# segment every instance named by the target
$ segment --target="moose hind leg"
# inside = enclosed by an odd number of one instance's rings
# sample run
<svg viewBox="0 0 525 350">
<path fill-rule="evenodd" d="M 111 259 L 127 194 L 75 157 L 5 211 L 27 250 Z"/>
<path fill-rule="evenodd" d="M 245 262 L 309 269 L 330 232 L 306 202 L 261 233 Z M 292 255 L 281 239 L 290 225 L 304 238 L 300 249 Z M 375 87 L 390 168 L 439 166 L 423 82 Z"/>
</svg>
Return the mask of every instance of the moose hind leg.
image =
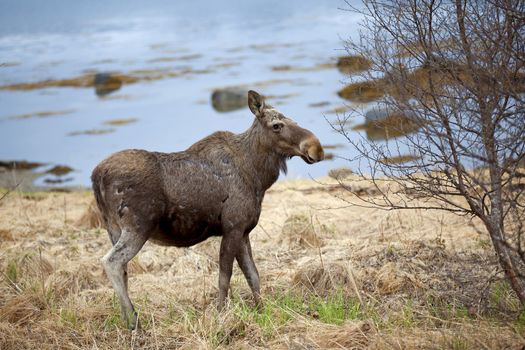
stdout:
<svg viewBox="0 0 525 350">
<path fill-rule="evenodd" d="M 121 235 L 121 231 L 119 227 L 115 225 L 111 226 L 108 226 L 108 229 L 107 229 L 110 240 L 113 246 L 117 243 Z M 125 290 L 128 290 L 128 281 L 127 264 L 125 264 L 124 267 L 124 280 Z"/>
<path fill-rule="evenodd" d="M 113 246 L 117 243 L 121 235 L 121 230 L 118 226 L 114 225 L 108 225 L 107 231 L 111 242 Z"/>
<path fill-rule="evenodd" d="M 130 329 L 135 329 L 137 325 L 137 314 L 128 295 L 127 280 L 127 264 L 140 250 L 146 241 L 148 237 L 124 229 L 118 240 L 109 252 L 102 258 L 102 262 L 107 275 L 110 280 L 115 291 L 119 298 L 121 309 L 121 315 L 123 319 L 127 324 Z"/>
</svg>

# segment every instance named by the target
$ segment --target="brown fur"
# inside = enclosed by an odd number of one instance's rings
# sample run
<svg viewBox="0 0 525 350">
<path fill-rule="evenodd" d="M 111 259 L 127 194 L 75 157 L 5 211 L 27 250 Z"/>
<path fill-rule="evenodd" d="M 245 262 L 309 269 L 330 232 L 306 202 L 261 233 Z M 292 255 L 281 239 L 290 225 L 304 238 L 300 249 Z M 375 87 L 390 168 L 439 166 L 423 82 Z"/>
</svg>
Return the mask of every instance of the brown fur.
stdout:
<svg viewBox="0 0 525 350">
<path fill-rule="evenodd" d="M 320 161 L 325 157 L 319 140 L 311 133 L 266 104 L 259 94 L 251 90 L 248 94 L 249 107 L 256 117 L 251 127 L 244 133 L 216 132 L 201 140 L 182 152 L 170 153 L 149 152 L 142 150 L 125 150 L 114 154 L 100 163 L 93 171 L 92 178 L 96 201 L 114 246 L 103 259 L 106 272 L 120 298 L 122 313 L 131 328 L 136 327 L 137 317 L 127 293 L 127 264 L 138 252 L 148 239 L 161 244 L 183 247 L 194 245 L 212 236 L 223 236 L 220 250 L 219 299 L 219 308 L 223 307 L 228 290 L 234 257 L 236 258 L 258 303 L 260 299 L 259 276 L 253 260 L 248 234 L 257 224 L 265 191 L 277 180 L 280 170 L 286 171 L 286 159 L 299 155 L 308 163 Z"/>
</svg>

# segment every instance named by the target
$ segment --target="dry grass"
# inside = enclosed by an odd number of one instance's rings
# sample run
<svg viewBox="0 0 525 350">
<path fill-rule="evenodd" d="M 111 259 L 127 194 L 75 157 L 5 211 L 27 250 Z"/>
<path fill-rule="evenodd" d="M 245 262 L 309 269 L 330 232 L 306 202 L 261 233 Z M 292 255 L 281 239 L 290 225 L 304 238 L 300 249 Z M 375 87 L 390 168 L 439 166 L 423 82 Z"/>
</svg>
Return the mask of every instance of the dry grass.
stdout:
<svg viewBox="0 0 525 350">
<path fill-rule="evenodd" d="M 312 217 L 300 214 L 288 217 L 284 223 L 281 234 L 280 242 L 286 244 L 291 250 L 297 247 L 302 248 L 318 248 L 324 245 L 321 239 L 316 231 L 324 229 L 323 227 L 315 227 Z"/>
<path fill-rule="evenodd" d="M 352 201 L 352 194 L 337 187 L 334 180 L 326 178 L 327 185 L 304 180 L 276 184 L 265 198 L 260 223 L 251 235 L 255 257 L 261 276 L 264 304 L 260 311 L 253 308 L 249 290 L 240 271 L 236 267 L 232 281 L 232 296 L 225 312 L 216 313 L 219 239 L 212 239 L 188 249 L 160 247 L 148 243 L 130 265 L 130 294 L 138 309 L 143 328 L 137 332 L 128 332 L 120 321 L 118 303 L 98 261 L 110 247 L 106 232 L 100 227 L 91 192 L 29 194 L 13 191 L 0 202 L 0 348 L 5 349 L 180 349 L 247 349 L 256 348 L 295 349 L 518 349 L 525 344 L 525 316 L 511 290 L 503 280 L 486 237 L 479 234 L 480 223 L 452 215 L 423 212 L 389 212 L 360 208 L 334 209 L 345 204 L 335 197 Z M 367 193 L 367 184 L 356 181 L 349 173 L 344 180 L 353 191 Z"/>
<path fill-rule="evenodd" d="M 319 264 L 321 263 L 313 263 L 308 266 L 303 267 L 298 270 L 292 280 L 293 284 L 300 289 L 307 288 L 305 289 L 319 296 L 328 296 L 334 293 L 334 291 L 343 290 L 347 293 L 353 294 L 353 279 L 346 267 L 339 263 Z"/>
<path fill-rule="evenodd" d="M 103 219 L 101 214 L 96 205 L 95 198 L 89 204 L 85 211 L 79 219 L 75 222 L 75 226 L 81 229 L 103 228 Z"/>
</svg>

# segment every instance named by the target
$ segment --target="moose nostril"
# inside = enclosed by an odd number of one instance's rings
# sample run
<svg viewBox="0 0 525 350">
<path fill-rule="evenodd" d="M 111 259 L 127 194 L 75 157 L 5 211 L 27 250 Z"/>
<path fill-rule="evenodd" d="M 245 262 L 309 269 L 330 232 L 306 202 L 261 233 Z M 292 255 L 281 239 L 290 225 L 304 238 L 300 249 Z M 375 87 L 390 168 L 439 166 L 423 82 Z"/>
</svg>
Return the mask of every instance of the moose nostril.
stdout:
<svg viewBox="0 0 525 350">
<path fill-rule="evenodd" d="M 312 147 L 312 154 L 316 155 L 310 157 L 312 158 L 317 162 L 324 160 L 324 151 L 321 146 L 316 146 Z"/>
<path fill-rule="evenodd" d="M 319 141 L 315 138 L 311 138 L 304 141 L 300 146 L 301 152 L 308 161 L 312 163 L 318 162 L 324 159 L 324 151 Z"/>
</svg>

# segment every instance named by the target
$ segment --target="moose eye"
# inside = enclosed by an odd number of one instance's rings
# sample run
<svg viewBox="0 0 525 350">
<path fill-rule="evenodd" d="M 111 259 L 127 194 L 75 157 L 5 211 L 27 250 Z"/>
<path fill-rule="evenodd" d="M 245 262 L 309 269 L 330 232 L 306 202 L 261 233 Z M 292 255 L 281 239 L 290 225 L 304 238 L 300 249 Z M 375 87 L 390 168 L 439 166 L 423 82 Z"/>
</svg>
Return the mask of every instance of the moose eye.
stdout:
<svg viewBox="0 0 525 350">
<path fill-rule="evenodd" d="M 278 132 L 279 131 L 282 129 L 282 125 L 280 124 L 273 124 L 273 126 L 272 126 L 274 131 Z"/>
</svg>

